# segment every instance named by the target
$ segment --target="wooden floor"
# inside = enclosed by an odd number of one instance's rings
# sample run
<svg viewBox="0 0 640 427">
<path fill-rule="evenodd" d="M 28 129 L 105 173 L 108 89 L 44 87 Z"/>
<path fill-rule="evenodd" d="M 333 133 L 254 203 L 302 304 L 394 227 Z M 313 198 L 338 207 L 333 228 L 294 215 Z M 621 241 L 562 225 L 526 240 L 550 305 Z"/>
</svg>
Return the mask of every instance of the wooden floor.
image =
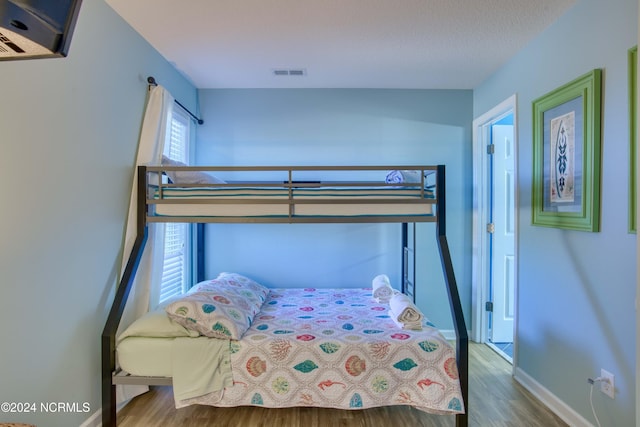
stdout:
<svg viewBox="0 0 640 427">
<path fill-rule="evenodd" d="M 404 406 L 398 406 L 351 411 L 330 409 L 306 408 L 269 409 L 257 407 L 219 408 L 196 405 L 175 410 L 171 387 L 154 387 L 151 391 L 134 399 L 118 413 L 118 426 L 125 427 L 175 426 L 190 427 L 288 427 L 292 426 L 311 427 L 341 427 L 440 426 L 455 426 L 455 417 L 432 415 Z M 522 427 L 549 427 L 568 426 L 511 378 L 511 365 L 485 345 L 470 342 L 469 381 L 469 426 L 494 427 Z"/>
</svg>

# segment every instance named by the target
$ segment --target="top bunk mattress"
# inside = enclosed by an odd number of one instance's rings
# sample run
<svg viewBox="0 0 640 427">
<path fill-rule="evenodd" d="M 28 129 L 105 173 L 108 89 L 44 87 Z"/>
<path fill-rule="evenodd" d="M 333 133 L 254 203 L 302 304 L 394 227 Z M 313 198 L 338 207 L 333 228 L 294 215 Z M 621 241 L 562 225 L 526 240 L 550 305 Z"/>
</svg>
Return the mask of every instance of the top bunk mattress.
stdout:
<svg viewBox="0 0 640 427">
<path fill-rule="evenodd" d="M 176 187 L 156 189 L 149 203 L 155 206 L 151 210 L 153 216 L 166 217 L 178 216 L 283 218 L 296 217 L 357 217 L 434 216 L 433 202 L 434 203 L 433 191 L 414 187 L 368 187 L 364 188 L 354 187 L 286 188 L 256 187 L 238 187 Z"/>
</svg>

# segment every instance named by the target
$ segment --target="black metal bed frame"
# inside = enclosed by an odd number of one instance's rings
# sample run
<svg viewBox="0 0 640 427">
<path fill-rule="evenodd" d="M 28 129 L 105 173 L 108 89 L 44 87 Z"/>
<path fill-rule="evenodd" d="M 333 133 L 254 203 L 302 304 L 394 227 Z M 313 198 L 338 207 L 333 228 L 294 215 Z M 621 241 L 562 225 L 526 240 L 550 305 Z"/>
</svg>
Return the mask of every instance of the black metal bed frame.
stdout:
<svg viewBox="0 0 640 427">
<path fill-rule="evenodd" d="M 147 166 L 138 166 L 137 228 L 136 239 L 126 265 L 103 330 L 101 338 L 102 404 L 102 426 L 116 426 L 116 387 L 113 377 L 116 366 L 116 334 L 142 255 L 147 238 Z M 456 427 L 464 427 L 468 426 L 468 335 L 446 235 L 446 226 L 445 165 L 437 165 L 436 170 L 436 220 L 437 240 L 446 287 L 456 335 L 456 357 L 465 413 L 456 415 Z M 403 251 L 407 244 L 407 222 L 402 222 L 402 237 Z M 202 218 L 197 218 L 187 222 L 202 223 L 207 221 Z M 373 222 L 367 218 L 349 222 Z M 303 221 L 289 221 L 292 222 L 315 222 L 307 218 Z M 400 222 L 398 221 L 383 221 L 378 220 L 374 222 Z M 403 291 L 405 273 L 403 264 Z M 421 222 L 418 218 L 414 222 Z"/>
</svg>

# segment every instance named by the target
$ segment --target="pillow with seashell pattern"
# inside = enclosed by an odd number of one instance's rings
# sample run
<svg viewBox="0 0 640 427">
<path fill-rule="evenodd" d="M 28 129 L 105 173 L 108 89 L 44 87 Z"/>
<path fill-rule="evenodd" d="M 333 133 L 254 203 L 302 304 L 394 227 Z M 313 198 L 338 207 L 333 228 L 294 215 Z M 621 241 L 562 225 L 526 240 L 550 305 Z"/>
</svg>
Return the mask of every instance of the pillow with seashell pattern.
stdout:
<svg viewBox="0 0 640 427">
<path fill-rule="evenodd" d="M 255 316 L 259 312 L 269 290 L 254 282 L 256 285 L 249 283 L 250 279 L 242 280 L 244 276 L 236 277 L 228 276 L 198 283 L 183 297 L 169 304 L 165 309 L 169 317 L 184 327 L 207 337 L 239 340 L 250 326 Z"/>
<path fill-rule="evenodd" d="M 255 281 L 247 277 L 237 273 L 221 272 L 215 280 L 221 281 L 225 281 L 228 286 L 232 286 L 238 288 L 239 292 L 246 297 L 251 300 L 259 299 L 261 304 L 265 301 L 267 296 L 269 293 L 269 289 Z"/>
</svg>

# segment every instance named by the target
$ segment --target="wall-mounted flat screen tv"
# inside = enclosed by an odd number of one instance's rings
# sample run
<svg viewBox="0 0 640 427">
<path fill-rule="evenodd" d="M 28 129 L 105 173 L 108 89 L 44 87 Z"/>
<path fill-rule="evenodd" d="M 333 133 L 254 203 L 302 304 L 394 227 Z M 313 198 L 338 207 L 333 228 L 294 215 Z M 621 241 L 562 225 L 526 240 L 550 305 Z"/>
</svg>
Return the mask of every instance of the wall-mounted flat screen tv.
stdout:
<svg viewBox="0 0 640 427">
<path fill-rule="evenodd" d="M 67 56 L 82 0 L 0 0 L 0 60 L 16 60 Z"/>
</svg>

